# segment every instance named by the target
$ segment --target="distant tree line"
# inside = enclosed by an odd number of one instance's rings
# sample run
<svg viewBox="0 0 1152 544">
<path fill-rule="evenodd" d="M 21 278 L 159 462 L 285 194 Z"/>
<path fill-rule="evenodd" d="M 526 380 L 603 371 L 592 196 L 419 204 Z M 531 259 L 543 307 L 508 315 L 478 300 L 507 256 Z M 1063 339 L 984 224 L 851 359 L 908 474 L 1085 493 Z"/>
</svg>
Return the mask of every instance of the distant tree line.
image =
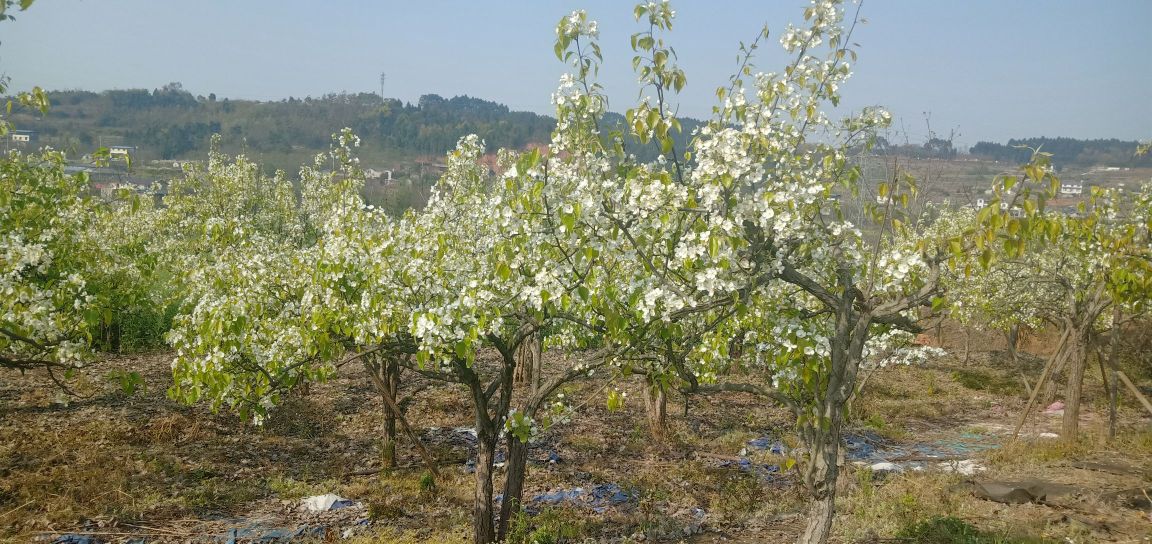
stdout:
<svg viewBox="0 0 1152 544">
<path fill-rule="evenodd" d="M 289 154 L 300 160 L 328 149 L 331 134 L 349 126 L 362 137 L 365 147 L 391 150 L 402 155 L 441 155 L 454 148 L 459 138 L 472 132 L 481 136 L 492 150 L 500 147 L 521 148 L 532 142 L 548 142 L 556 120 L 530 112 L 510 111 L 506 105 L 465 96 L 447 99 L 436 95 L 423 95 L 415 105 L 368 93 L 330 94 L 317 98 L 290 98 L 275 102 L 221 99 L 192 95 L 176 82 L 155 90 L 137 89 L 102 91 L 59 91 L 48 93 L 54 108 L 48 117 L 21 119 L 21 126 L 40 131 L 45 142 L 70 151 L 86 153 L 101 145 L 137 145 L 144 159 L 180 159 L 205 157 L 212 134 L 221 133 L 223 149 L 228 152 Z"/>
<path fill-rule="evenodd" d="M 1062 137 L 1055 138 L 1038 137 L 1034 138 L 1012 139 L 1005 144 L 981 141 L 969 149 L 971 154 L 983 158 L 1018 164 L 1028 163 L 1032 156 L 1032 148 L 1053 154 L 1053 162 L 1058 166 L 1071 165 L 1152 166 L 1152 158 L 1146 155 L 1141 157 L 1135 156 L 1138 142 L 1115 139 L 1104 139 L 1084 140 Z"/>
<path fill-rule="evenodd" d="M 102 146 L 127 145 L 138 146 L 140 159 L 196 159 L 206 157 L 211 135 L 222 135 L 222 151 L 278 158 L 268 163 L 299 164 L 328 149 L 331 134 L 350 126 L 362 139 L 368 157 L 375 151 L 391 153 L 392 157 L 440 156 L 454 148 L 462 136 L 474 133 L 481 137 L 489 150 L 525 148 L 528 144 L 549 142 L 556 119 L 530 112 L 510 110 L 506 105 L 467 96 L 447 98 L 434 94 L 424 95 L 414 104 L 369 93 L 335 93 L 316 98 L 291 98 L 268 102 L 220 99 L 214 94 L 195 96 L 178 83 L 171 83 L 156 90 L 132 89 L 95 92 L 76 90 L 50 92 L 51 114 L 42 118 L 27 115 L 19 125 L 40 131 L 43 143 L 79 156 Z M 626 149 L 641 160 L 654 160 L 659 150 L 652 144 L 642 145 L 630 136 L 623 137 Z M 699 121 L 683 118 L 683 132 L 674 136 L 678 151 L 684 151 Z M 623 127 L 624 116 L 610 113 L 605 118 L 604 136 L 606 140 Z"/>
<path fill-rule="evenodd" d="M 434 94 L 422 95 L 415 104 L 370 93 L 331 93 L 321 97 L 289 98 L 280 101 L 218 100 L 215 94 L 196 96 L 184 89 L 180 83 L 171 83 L 155 90 L 132 89 L 95 92 L 74 90 L 49 92 L 52 113 L 43 119 L 30 116 L 17 122 L 23 127 L 41 131 L 42 142 L 71 153 L 85 154 L 100 146 L 131 145 L 139 147 L 142 159 L 194 159 L 206 157 L 211 134 L 221 134 L 223 152 L 277 157 L 268 163 L 301 164 L 317 153 L 327 151 L 331 134 L 349 126 L 362 138 L 366 156 L 385 151 L 395 157 L 440 156 L 454 148 L 460 137 L 474 133 L 481 137 L 490 151 L 500 148 L 520 148 L 549 141 L 556 119 L 530 112 L 511 110 L 504 104 L 467 96 L 447 98 Z M 1038 138 L 1011 139 L 1005 144 L 981 141 L 968 150 L 973 156 L 1018 164 L 1028 163 L 1034 147 L 1053 154 L 1055 166 L 1104 164 L 1118 166 L 1152 166 L 1152 155 L 1136 156 L 1137 142 L 1111 139 Z M 872 151 L 921 158 L 954 159 L 958 152 L 950 139 L 934 137 L 922 144 L 895 145 L 880 137 Z M 660 152 L 652 143 L 640 144 L 624 129 L 624 116 L 611 113 L 603 117 L 605 141 L 622 132 L 625 149 L 642 161 L 653 161 Z M 672 135 L 678 152 L 686 151 L 699 121 L 682 117 L 683 131 Z"/>
<path fill-rule="evenodd" d="M 954 159 L 957 153 L 952 140 L 933 136 L 922 144 L 907 143 L 903 145 L 892 144 L 888 139 L 882 136 L 877 136 L 870 149 L 872 153 L 888 155 L 897 155 L 921 159 Z M 858 147 L 857 152 L 861 151 Z"/>
</svg>

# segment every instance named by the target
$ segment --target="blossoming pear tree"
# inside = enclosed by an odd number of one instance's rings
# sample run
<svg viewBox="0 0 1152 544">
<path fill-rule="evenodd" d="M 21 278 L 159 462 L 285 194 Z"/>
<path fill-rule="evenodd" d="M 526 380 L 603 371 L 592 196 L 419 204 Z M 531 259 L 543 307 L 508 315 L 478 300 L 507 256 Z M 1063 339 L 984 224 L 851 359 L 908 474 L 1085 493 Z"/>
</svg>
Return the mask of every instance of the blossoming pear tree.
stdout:
<svg viewBox="0 0 1152 544">
<path fill-rule="evenodd" d="M 618 136 L 603 142 L 597 119 L 605 99 L 588 79 L 596 71 L 597 51 L 579 38 L 595 38 L 595 28 L 576 14 L 559 31 L 558 54 L 577 63 L 577 74 L 564 81 L 557 96 L 559 125 L 553 145 L 567 152 L 553 169 L 555 176 L 576 176 L 570 199 L 584 204 L 573 227 L 595 233 L 586 237 L 600 255 L 611 255 L 631 265 L 619 269 L 620 281 L 605 293 L 593 292 L 594 306 L 612 343 L 625 350 L 638 345 L 642 354 L 662 344 L 691 340 L 696 344 L 682 363 L 686 371 L 677 373 L 687 389 L 710 388 L 761 392 L 795 408 L 808 454 L 804 477 L 815 498 L 803 542 L 823 542 L 832 524 L 842 419 L 870 338 L 890 328 L 916 329 L 912 309 L 929 304 L 938 292 L 939 269 L 952 247 L 949 239 L 903 236 L 907 227 L 896 212 L 912 188 L 894 183 L 882 190 L 889 203 L 874 213 L 881 233 L 869 242 L 859 227 L 844 219 L 834 194 L 853 192 L 859 172 L 847 161 L 846 148 L 889 122 L 888 114 L 873 107 L 836 123 L 821 108 L 839 103 L 839 86 L 849 77 L 852 53 L 841 46 L 848 39 L 839 2 L 817 1 L 804 11 L 807 28 L 788 27 L 780 41 L 794 59 L 781 73 L 753 74 L 748 59 L 730 85 L 717 91 L 722 101 L 684 155 L 673 154 L 668 132 L 677 126 L 665 92 L 683 83 L 684 77 L 671 62 L 671 50 L 650 34 L 636 36 L 641 81 L 656 88 L 656 100 L 645 99 L 627 115 L 634 135 L 657 142 L 666 154 L 650 165 L 630 159 Z M 749 330 L 747 338 L 756 339 L 768 384 L 735 384 L 719 381 L 710 370 L 723 362 L 734 331 Z M 664 3 L 648 3 L 636 8 L 656 28 L 667 28 L 675 13 Z"/>
<path fill-rule="evenodd" d="M 414 372 L 465 385 L 474 410 L 478 450 L 473 516 L 475 542 L 498 539 L 519 502 L 523 483 L 523 444 L 539 426 L 538 409 L 557 386 L 610 362 L 634 367 L 688 391 L 753 391 L 794 408 L 808 452 L 804 478 L 815 498 L 804 542 L 822 542 L 831 528 L 843 414 L 871 339 L 894 328 L 915 329 L 912 309 L 932 301 L 947 240 L 909 236 L 896 210 L 910 188 L 894 184 L 885 190 L 890 202 L 875 214 L 879 234 L 870 239 L 840 212 L 835 194 L 854 191 L 857 175 L 844 149 L 888 123 L 888 114 L 875 108 L 836 122 L 820 110 L 839 101 L 838 89 L 850 74 L 851 53 L 839 3 L 819 0 L 805 11 L 806 28 L 788 27 L 780 42 L 795 59 L 779 74 L 752 74 L 750 46 L 738 75 L 718 93 L 722 103 L 688 150 L 676 150 L 670 135 L 679 128 L 669 99 L 687 80 L 660 34 L 671 26 L 675 13 L 666 2 L 643 4 L 633 13 L 649 25 L 633 39 L 640 82 L 656 94 L 628 112 L 626 129 L 636 140 L 660 146 L 660 158 L 643 164 L 624 148 L 625 137 L 600 130 L 608 100 L 594 81 L 600 59 L 596 24 L 578 11 L 558 24 L 556 53 L 574 67 L 554 96 L 558 121 L 548 152 L 504 153 L 495 180 L 477 162 L 484 145 L 475 137 L 462 138 L 426 209 L 391 221 L 351 198 L 321 205 L 302 243 L 271 242 L 241 221 L 208 218 L 203 231 L 225 256 L 192 266 L 199 301 L 171 338 L 177 347 L 178 391 L 189 397 L 267 407 L 278 382 L 331 372 L 335 358 L 351 350 L 378 349 L 414 355 Z M 514 379 L 520 345 L 539 337 L 545 347 L 600 348 L 611 355 L 548 369 L 549 380 L 517 396 Z M 755 341 L 760 383 L 736 384 L 716 378 L 738 329 Z M 500 435 L 508 437 L 510 464 L 500 518 L 493 509 L 493 459 Z"/>
<path fill-rule="evenodd" d="M 95 357 L 94 336 L 118 308 L 151 306 L 147 285 L 153 269 L 149 260 L 139 258 L 152 208 L 147 198 L 141 198 L 125 187 L 116 190 L 111 202 L 101 202 L 90 196 L 88 176 L 65 172 L 63 154 L 49 150 L 39 154 L 23 155 L 15 151 L 0 160 L 0 358 L 0 367 L 22 370 L 47 369 L 49 376 L 68 391 L 57 372 L 69 373 Z"/>
<path fill-rule="evenodd" d="M 1060 186 L 1047 154 L 1036 152 L 1021 176 L 1005 176 L 996 187 L 996 197 L 978 216 L 982 227 L 977 238 L 980 264 L 986 267 L 1008 266 L 1025 270 L 1035 293 L 1037 315 L 1062 331 L 1057 349 L 1042 374 L 1017 428 L 1018 432 L 1045 382 L 1066 369 L 1065 408 L 1061 434 L 1065 440 L 1077 440 L 1083 380 L 1094 336 L 1114 325 L 1110 308 L 1131 315 L 1146 311 L 1152 295 L 1152 243 L 1149 238 L 1149 205 L 1152 189 L 1147 184 L 1133 194 L 1116 189 L 1094 187 L 1088 200 L 1079 204 L 1075 212 L 1048 207 Z"/>
<path fill-rule="evenodd" d="M 81 246 L 85 230 L 95 221 L 94 205 L 86 194 L 86 180 L 82 177 L 65 174 L 61 154 L 27 155 L 12 153 L 0 161 L 0 367 L 23 370 L 42 368 L 66 370 L 80 365 L 93 356 L 87 344 L 89 332 L 100 318 L 85 276 L 91 254 Z"/>
</svg>

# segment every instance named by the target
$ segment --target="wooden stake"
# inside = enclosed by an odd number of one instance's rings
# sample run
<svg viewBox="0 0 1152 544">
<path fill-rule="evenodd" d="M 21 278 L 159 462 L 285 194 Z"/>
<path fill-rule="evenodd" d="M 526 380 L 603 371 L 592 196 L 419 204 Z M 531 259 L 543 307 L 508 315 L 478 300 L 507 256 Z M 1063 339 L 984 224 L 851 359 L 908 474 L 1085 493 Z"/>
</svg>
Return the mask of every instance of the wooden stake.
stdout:
<svg viewBox="0 0 1152 544">
<path fill-rule="evenodd" d="M 1018 436 L 1020 431 L 1034 407 L 1038 394 L 1043 386 L 1056 362 L 1067 358 L 1064 348 L 1070 334 L 1070 329 L 1065 329 L 1056 350 L 1045 366 L 1039 379 L 1031 394 L 1025 409 L 1021 415 L 1012 435 L 1015 440 Z"/>
<path fill-rule="evenodd" d="M 390 393 L 386 384 L 376 371 L 369 373 L 378 389 L 384 401 L 400 423 L 405 432 L 416 446 L 428 469 L 436 478 L 440 478 L 440 474 L 437 468 L 437 463 L 435 458 L 427 449 L 411 428 L 406 418 L 399 408 L 396 402 Z"/>
<path fill-rule="evenodd" d="M 1143 405 L 1150 414 L 1152 414 L 1152 405 L 1147 398 L 1130 380 L 1123 371 L 1116 370 L 1117 375 L 1121 380 L 1137 398 Z"/>
<path fill-rule="evenodd" d="M 1022 380 L 1026 390 L 1026 393 L 1031 397 L 1033 391 L 1029 383 L 1025 374 L 1021 371 L 1018 372 Z"/>
</svg>

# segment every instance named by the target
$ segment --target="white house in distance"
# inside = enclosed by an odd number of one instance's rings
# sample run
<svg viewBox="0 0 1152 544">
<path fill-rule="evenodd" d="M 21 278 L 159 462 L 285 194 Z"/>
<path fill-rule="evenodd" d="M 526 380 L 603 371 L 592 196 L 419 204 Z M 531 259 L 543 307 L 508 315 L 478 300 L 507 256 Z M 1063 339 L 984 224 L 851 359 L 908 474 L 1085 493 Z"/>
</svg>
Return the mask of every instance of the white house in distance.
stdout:
<svg viewBox="0 0 1152 544">
<path fill-rule="evenodd" d="M 1069 182 L 1060 184 L 1060 195 L 1068 197 L 1080 196 L 1083 194 L 1084 186 L 1084 182 L 1082 181 L 1078 183 L 1073 183 Z"/>
<path fill-rule="evenodd" d="M 378 170 L 371 168 L 364 170 L 365 178 L 369 180 L 380 180 L 385 183 L 393 181 L 392 174 L 392 170 Z"/>
<path fill-rule="evenodd" d="M 122 158 L 129 158 L 136 153 L 137 149 L 135 146 L 109 146 L 109 155 L 111 159 Z"/>
<path fill-rule="evenodd" d="M 38 132 L 31 130 L 13 130 L 10 134 L 10 141 L 15 144 L 26 145 L 31 145 L 38 142 Z"/>
</svg>

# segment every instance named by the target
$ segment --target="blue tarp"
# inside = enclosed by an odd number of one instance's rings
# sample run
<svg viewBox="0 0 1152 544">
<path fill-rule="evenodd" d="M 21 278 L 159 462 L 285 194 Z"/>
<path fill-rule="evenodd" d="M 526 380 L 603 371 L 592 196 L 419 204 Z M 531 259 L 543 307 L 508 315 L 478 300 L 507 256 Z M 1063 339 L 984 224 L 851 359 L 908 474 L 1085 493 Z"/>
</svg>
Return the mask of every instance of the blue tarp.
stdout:
<svg viewBox="0 0 1152 544">
<path fill-rule="evenodd" d="M 258 523 L 230 529 L 225 535 L 216 539 L 218 541 L 222 540 L 227 544 L 237 544 L 241 542 L 276 543 L 286 543 L 304 537 L 324 537 L 327 528 L 323 526 L 312 526 L 306 525 L 295 528 L 275 527 L 269 527 Z"/>
<path fill-rule="evenodd" d="M 92 536 L 75 534 L 65 534 L 57 537 L 52 544 L 97 544 L 101 542 Z"/>
<path fill-rule="evenodd" d="M 911 457 L 943 457 L 970 456 L 999 446 L 987 436 L 975 433 L 963 433 L 954 437 L 915 443 L 898 444 L 872 431 L 865 431 L 845 433 L 844 440 L 846 448 L 845 457 L 850 461 L 879 462 Z"/>
<path fill-rule="evenodd" d="M 775 441 L 769 437 L 760 437 L 747 442 L 747 446 L 761 450 L 769 450 L 772 454 L 783 455 L 786 450 L 784 445 L 780 441 Z"/>
<path fill-rule="evenodd" d="M 580 506 L 586 506 L 598 513 L 603 513 L 610 507 L 626 504 L 636 498 L 635 493 L 626 491 L 617 484 L 613 483 L 607 483 L 594 486 L 586 490 L 581 487 L 569 489 L 560 489 L 535 495 L 528 502 L 529 509 L 534 506 L 570 504 Z"/>
</svg>

